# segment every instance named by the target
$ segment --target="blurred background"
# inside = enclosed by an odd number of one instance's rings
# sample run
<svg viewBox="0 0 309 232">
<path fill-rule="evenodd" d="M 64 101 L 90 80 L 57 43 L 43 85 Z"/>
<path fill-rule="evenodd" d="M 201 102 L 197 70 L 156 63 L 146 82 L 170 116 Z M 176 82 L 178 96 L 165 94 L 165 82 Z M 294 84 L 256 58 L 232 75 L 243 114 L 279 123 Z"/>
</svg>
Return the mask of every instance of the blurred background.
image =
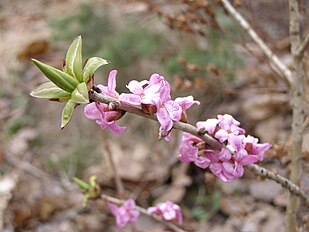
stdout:
<svg viewBox="0 0 309 232">
<path fill-rule="evenodd" d="M 76 108 L 71 123 L 60 132 L 61 103 L 31 98 L 28 92 L 47 80 L 31 62 L 30 57 L 60 69 L 67 49 L 76 36 L 83 35 L 83 58 L 98 56 L 111 61 L 110 65 L 104 66 L 95 73 L 95 84 L 106 84 L 108 73 L 113 69 L 117 69 L 117 92 L 127 92 L 126 85 L 130 80 L 148 79 L 154 72 L 163 75 L 172 84 L 172 97 L 193 95 L 202 104 L 191 108 L 188 113 L 189 122 L 193 124 L 220 114 L 229 113 L 239 120 L 248 133 L 258 137 L 260 141 L 272 143 L 273 147 L 266 155 L 262 165 L 283 175 L 288 175 L 291 114 L 286 84 L 268 62 L 259 49 L 226 13 L 216 1 L 118 0 L 111 1 L 105 0 L 0 0 L 0 212 L 0 231 L 10 232 L 15 231 L 120 231 L 115 228 L 114 219 L 103 201 L 97 200 L 84 208 L 82 192 L 72 184 L 72 177 L 88 180 L 91 175 L 96 175 L 102 191 L 115 197 L 116 193 L 112 169 L 107 161 L 107 145 L 110 149 L 125 187 L 127 197 L 134 198 L 143 208 L 167 200 L 174 201 L 182 207 L 184 215 L 184 230 L 189 231 L 279 231 L 283 231 L 287 193 L 277 184 L 267 180 L 260 180 L 248 171 L 243 178 L 227 184 L 217 179 L 208 171 L 189 164 L 180 163 L 177 158 L 180 133 L 174 131 L 172 142 L 158 141 L 158 124 L 127 114 L 117 123 L 129 128 L 123 136 L 102 133 L 98 125 L 83 116 L 83 105 Z M 257 1 L 244 0 L 233 2 L 272 49 L 289 66 L 292 62 L 289 52 L 287 5 L 283 0 L 269 1 L 265 0 Z M 134 228 L 130 227 L 122 231 L 162 231 L 165 227 L 142 215 Z M 300 4 L 304 20 L 308 15 L 309 1 L 302 0 Z M 309 172 L 303 174 L 302 187 L 309 191 Z M 307 229 L 309 218 L 304 216 L 300 218 Z M 309 146 L 304 142 L 304 150 L 308 152 Z M 305 23 L 302 29 L 306 31 Z"/>
</svg>

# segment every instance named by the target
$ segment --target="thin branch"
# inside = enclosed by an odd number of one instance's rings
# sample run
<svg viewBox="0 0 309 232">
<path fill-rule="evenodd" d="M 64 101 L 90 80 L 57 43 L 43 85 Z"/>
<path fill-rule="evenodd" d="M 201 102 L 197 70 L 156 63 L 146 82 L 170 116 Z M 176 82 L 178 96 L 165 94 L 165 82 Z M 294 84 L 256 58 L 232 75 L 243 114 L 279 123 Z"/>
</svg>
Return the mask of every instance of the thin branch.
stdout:
<svg viewBox="0 0 309 232">
<path fill-rule="evenodd" d="M 305 38 L 301 44 L 299 46 L 295 52 L 297 57 L 298 56 L 300 58 L 302 58 L 306 49 L 308 48 L 309 44 L 309 34 L 308 32 Z"/>
<path fill-rule="evenodd" d="M 141 109 L 133 106 L 125 102 L 121 102 L 117 99 L 103 94 L 98 93 L 94 91 L 90 91 L 90 99 L 94 101 L 95 102 L 101 102 L 107 104 L 113 103 L 117 108 L 136 115 L 147 118 L 152 120 L 157 121 L 157 118 L 155 116 L 144 113 Z M 222 146 L 218 141 L 209 135 L 207 134 L 201 134 L 197 129 L 197 128 L 189 124 L 180 122 L 174 122 L 173 128 L 179 130 L 186 132 L 201 138 L 202 139 L 208 144 L 212 147 L 217 150 L 220 150 Z"/>
<path fill-rule="evenodd" d="M 247 167 L 258 175 L 275 181 L 281 184 L 284 188 L 288 189 L 291 193 L 302 198 L 309 208 L 309 199 L 307 195 L 300 188 L 300 187 L 278 174 L 272 172 L 255 164 L 245 166 Z M 90 99 L 96 102 L 101 102 L 107 104 L 113 103 L 113 105 L 117 105 L 116 109 L 120 109 L 133 114 L 153 120 L 157 121 L 156 117 L 150 115 L 145 113 L 137 107 L 124 102 L 101 93 L 97 93 L 91 90 L 89 95 Z M 173 128 L 181 131 L 189 133 L 198 137 L 202 139 L 214 149 L 219 151 L 223 146 L 221 143 L 209 135 L 207 134 L 201 134 L 197 128 L 187 123 L 179 122 L 174 122 Z"/>
<path fill-rule="evenodd" d="M 303 199 L 305 204 L 309 207 L 309 195 L 307 195 L 295 184 L 288 179 L 278 174 L 259 166 L 255 164 L 250 164 L 245 167 L 252 171 L 256 174 L 262 177 L 264 177 L 273 180 L 278 183 L 284 188 L 288 189 L 291 193 Z"/>
<path fill-rule="evenodd" d="M 249 35 L 252 39 L 260 48 L 270 61 L 280 72 L 283 76 L 286 82 L 290 85 L 292 82 L 292 74 L 291 72 L 286 66 L 270 49 L 266 44 L 257 34 L 247 21 L 244 18 L 233 6 L 228 0 L 221 0 L 221 2 L 224 8 L 239 24 Z"/>
<path fill-rule="evenodd" d="M 141 213 L 147 216 L 151 217 L 162 224 L 163 224 L 169 228 L 175 231 L 176 232 L 185 232 L 184 230 L 174 224 L 170 222 L 165 221 L 156 215 L 151 214 L 145 209 L 139 206 L 135 206 L 135 209 L 139 211 Z M 122 200 L 112 197 L 108 196 L 104 194 L 101 194 L 100 197 L 105 200 L 112 203 L 119 205 L 123 204 L 126 201 Z"/>
<path fill-rule="evenodd" d="M 117 189 L 118 197 L 123 197 L 124 195 L 125 189 L 122 181 L 120 176 L 119 175 L 116 164 L 115 163 L 114 157 L 111 150 L 109 141 L 108 139 L 102 131 L 102 135 L 104 142 L 103 149 L 106 151 L 107 155 L 108 163 L 109 161 L 115 180 L 116 187 Z"/>
</svg>

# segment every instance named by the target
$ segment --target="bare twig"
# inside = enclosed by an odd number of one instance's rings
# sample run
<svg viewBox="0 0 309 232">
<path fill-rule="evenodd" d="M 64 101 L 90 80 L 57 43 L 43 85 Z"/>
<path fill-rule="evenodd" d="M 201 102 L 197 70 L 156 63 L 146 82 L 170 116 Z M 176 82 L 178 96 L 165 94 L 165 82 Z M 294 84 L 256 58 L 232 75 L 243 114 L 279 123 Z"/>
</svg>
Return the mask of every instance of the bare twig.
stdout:
<svg viewBox="0 0 309 232">
<path fill-rule="evenodd" d="M 176 232 L 185 232 L 184 230 L 174 224 L 170 222 L 165 221 L 156 215 L 151 214 L 147 212 L 147 210 L 139 206 L 135 206 L 135 209 L 139 211 L 141 213 L 150 217 L 151 217 L 157 221 L 163 224 L 169 228 L 175 231 Z M 109 202 L 119 205 L 123 204 L 126 201 L 122 200 L 112 197 L 108 196 L 104 194 L 100 194 L 101 198 Z"/>
<path fill-rule="evenodd" d="M 275 181 L 281 184 L 285 188 L 295 195 L 301 197 L 309 208 L 309 199 L 306 195 L 300 188 L 300 187 L 283 177 L 257 165 L 248 165 L 247 167 L 258 175 Z M 91 90 L 90 95 L 90 99 L 94 101 L 108 104 L 111 102 L 117 102 L 117 108 L 127 112 L 135 114 L 139 116 L 151 119 L 157 121 L 156 117 L 150 115 L 143 112 L 142 110 L 135 106 L 131 105 L 127 103 L 103 94 L 101 93 L 97 93 Z M 179 122 L 174 122 L 173 128 L 181 131 L 189 133 L 198 137 L 202 139 L 214 149 L 219 151 L 223 145 L 211 136 L 207 134 L 201 134 L 197 128 L 187 123 Z"/>
<path fill-rule="evenodd" d="M 252 39 L 260 48 L 267 57 L 272 64 L 278 69 L 284 78 L 286 82 L 290 85 L 292 82 L 292 74 L 291 72 L 270 49 L 266 44 L 257 34 L 250 25 L 244 18 L 233 6 L 228 0 L 221 0 L 221 2 L 224 8 L 240 25 L 249 35 Z"/>
<path fill-rule="evenodd" d="M 301 173 L 302 146 L 303 140 L 303 133 L 304 111 L 304 105 L 303 101 L 304 91 L 303 77 L 302 56 L 299 56 L 298 49 L 301 45 L 300 28 L 299 11 L 298 0 L 288 0 L 289 12 L 289 29 L 291 44 L 291 51 L 293 58 L 293 81 L 291 87 L 291 93 L 292 97 L 290 103 L 293 112 L 292 119 L 292 134 L 291 138 L 292 140 L 291 167 L 290 180 L 297 185 L 300 185 Z M 296 217 L 298 209 L 298 200 L 296 196 L 290 193 L 287 209 L 286 219 L 286 223 L 285 232 L 297 232 L 297 226 Z"/>
<path fill-rule="evenodd" d="M 123 183 L 117 169 L 117 165 L 115 163 L 114 157 L 110 148 L 110 144 L 108 139 L 105 135 L 103 131 L 102 134 L 102 135 L 104 142 L 103 148 L 105 152 L 106 150 L 107 156 L 108 162 L 109 162 L 115 179 L 116 189 L 117 187 L 117 192 L 119 197 L 123 197 L 124 195 L 124 191 L 125 191 Z"/>
<path fill-rule="evenodd" d="M 273 180 L 278 183 L 284 188 L 288 189 L 291 193 L 303 199 L 305 204 L 309 207 L 309 195 L 307 195 L 295 184 L 288 179 L 278 174 L 259 166 L 255 164 L 251 164 L 246 166 L 248 169 L 252 171 L 256 174 L 262 177 L 264 177 Z"/>
<path fill-rule="evenodd" d="M 309 34 L 308 32 L 305 38 L 301 44 L 299 46 L 296 51 L 296 55 L 301 58 L 302 58 L 306 49 L 308 48 L 309 44 Z"/>
</svg>

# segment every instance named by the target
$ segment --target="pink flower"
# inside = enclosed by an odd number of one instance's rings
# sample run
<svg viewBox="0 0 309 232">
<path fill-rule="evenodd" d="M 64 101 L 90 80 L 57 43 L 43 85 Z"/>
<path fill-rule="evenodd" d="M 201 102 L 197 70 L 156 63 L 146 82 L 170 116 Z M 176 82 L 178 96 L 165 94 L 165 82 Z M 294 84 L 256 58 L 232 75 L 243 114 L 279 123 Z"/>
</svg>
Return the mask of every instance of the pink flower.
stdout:
<svg viewBox="0 0 309 232">
<path fill-rule="evenodd" d="M 185 97 L 177 97 L 175 100 L 175 102 L 179 104 L 179 106 L 183 109 L 181 110 L 186 111 L 188 109 L 194 104 L 200 105 L 200 102 L 196 100 L 194 100 L 193 96 L 189 96 Z"/>
<path fill-rule="evenodd" d="M 99 124 L 102 130 L 109 129 L 111 133 L 118 134 L 122 134 L 126 131 L 126 127 L 122 127 L 117 125 L 115 121 L 120 118 L 123 114 L 123 112 L 121 111 L 111 111 L 108 109 L 108 105 L 107 105 L 103 103 L 98 103 L 92 102 L 94 103 L 87 104 L 84 109 L 84 114 L 88 119 L 95 120 L 97 124 Z"/>
<path fill-rule="evenodd" d="M 127 88 L 132 92 L 128 94 L 121 94 L 119 98 L 121 101 L 125 101 L 131 104 L 141 106 L 143 111 L 151 114 L 156 113 L 157 118 L 160 124 L 160 134 L 168 141 L 170 140 L 170 136 L 168 136 L 173 126 L 173 122 L 182 120 L 186 121 L 186 117 L 185 113 L 186 109 L 190 108 L 194 104 L 199 104 L 199 102 L 194 100 L 192 96 L 181 98 L 176 98 L 175 101 L 171 100 L 170 91 L 170 84 L 166 81 L 164 77 L 157 74 L 153 74 L 149 81 L 145 80 L 139 82 L 135 80 L 128 82 Z"/>
<path fill-rule="evenodd" d="M 148 213 L 153 214 L 159 215 L 160 216 L 165 220 L 167 221 L 176 220 L 179 225 L 181 225 L 183 221 L 181 209 L 178 205 L 170 201 L 167 201 L 163 203 L 159 203 L 154 207 L 150 207 L 147 209 Z"/>
<path fill-rule="evenodd" d="M 230 115 L 224 114 L 226 115 L 218 115 L 217 119 L 209 119 L 203 122 L 198 122 L 197 127 L 199 130 L 204 129 L 212 136 L 218 139 L 222 143 L 222 147 L 221 151 L 215 151 L 208 148 L 206 150 L 206 146 L 198 148 L 197 144 L 202 141 L 200 138 L 186 133 L 183 133 L 182 141 L 179 147 L 179 159 L 183 162 L 194 162 L 198 167 L 205 168 L 209 167 L 212 173 L 225 182 L 229 182 L 234 179 L 241 177 L 244 173 L 244 166 L 250 164 L 263 160 L 264 154 L 272 145 L 267 143 L 259 144 L 257 139 L 250 135 L 244 136 L 245 130 L 239 127 L 241 124 Z"/>
<path fill-rule="evenodd" d="M 158 74 L 154 74 L 150 77 L 150 81 L 144 80 L 139 82 L 135 80 L 130 81 L 127 87 L 131 92 L 132 93 L 127 94 L 125 93 L 121 94 L 119 98 L 121 101 L 125 101 L 131 104 L 136 105 L 154 105 L 158 108 L 160 106 L 160 102 L 162 101 L 166 101 L 170 100 L 170 87 L 169 83 L 165 80 L 163 76 L 161 76 Z"/>
<path fill-rule="evenodd" d="M 121 110 L 109 110 L 108 105 L 103 103 L 98 103 L 92 102 L 94 103 L 87 104 L 84 109 L 84 114 L 88 119 L 95 120 L 97 124 L 99 124 L 102 130 L 107 129 L 109 129 L 112 133 L 117 134 L 121 134 L 125 132 L 126 131 L 126 127 L 121 127 L 117 125 L 115 121 L 119 119 L 123 116 L 124 112 Z M 96 86 L 105 94 L 118 99 L 119 95 L 115 90 L 116 86 L 116 76 L 117 72 L 116 70 L 112 70 L 109 75 L 108 80 L 108 84 L 107 86 L 101 85 Z"/>
<path fill-rule="evenodd" d="M 132 92 L 128 94 L 126 93 L 124 93 L 120 94 L 119 98 L 121 101 L 125 101 L 133 105 L 141 105 L 141 101 L 147 93 L 147 90 L 143 89 L 145 88 L 143 87 L 149 83 L 149 81 L 145 80 L 139 82 L 135 80 L 131 80 L 127 86 L 127 88 Z"/>
<path fill-rule="evenodd" d="M 129 223 L 135 223 L 140 214 L 135 208 L 135 203 L 133 199 L 128 199 L 128 200 L 124 202 L 122 207 L 118 207 L 115 205 L 109 202 L 108 201 L 108 205 L 113 215 L 115 216 L 116 220 L 116 224 L 119 228 L 123 228 Z"/>
<path fill-rule="evenodd" d="M 199 156 L 198 153 L 198 147 L 196 146 L 195 145 L 202 141 L 201 139 L 188 133 L 183 133 L 182 141 L 179 148 L 179 155 L 178 157 L 182 162 L 187 163 L 194 162 L 197 166 L 204 169 L 208 167 L 210 162 L 209 158 L 208 158 L 204 156 Z"/>
<path fill-rule="evenodd" d="M 229 133 L 236 135 L 241 135 L 245 133 L 245 130 L 239 127 L 240 126 L 240 122 L 239 122 L 232 117 L 232 116 L 228 114 L 223 114 L 225 115 L 218 115 L 217 117 L 219 121 L 219 126 L 221 130 L 224 130 L 228 132 Z"/>
<path fill-rule="evenodd" d="M 119 98 L 119 94 L 117 93 L 115 89 L 116 87 L 116 80 L 117 70 L 112 70 L 109 74 L 108 80 L 108 84 L 107 86 L 101 85 L 96 86 L 105 94 L 118 99 Z"/>
<path fill-rule="evenodd" d="M 245 130 L 239 127 L 240 123 L 236 120 L 230 115 L 229 114 L 225 114 L 223 115 L 219 115 L 218 114 L 217 119 L 209 119 L 203 122 L 198 122 L 197 125 L 198 129 L 200 129 L 204 128 L 208 133 L 216 138 L 221 142 L 228 140 L 230 134 L 237 135 L 241 135 L 245 133 Z"/>
</svg>

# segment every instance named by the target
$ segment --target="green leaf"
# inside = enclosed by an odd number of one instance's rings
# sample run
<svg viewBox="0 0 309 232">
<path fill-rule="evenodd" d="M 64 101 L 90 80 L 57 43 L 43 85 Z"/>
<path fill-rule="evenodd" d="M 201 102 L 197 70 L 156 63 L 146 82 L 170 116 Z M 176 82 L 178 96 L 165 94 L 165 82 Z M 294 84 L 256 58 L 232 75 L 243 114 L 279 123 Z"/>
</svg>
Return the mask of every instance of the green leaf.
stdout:
<svg viewBox="0 0 309 232">
<path fill-rule="evenodd" d="M 57 99 L 66 98 L 70 98 L 71 94 L 71 93 L 68 92 L 63 90 L 51 82 L 48 82 L 44 83 L 39 86 L 32 91 L 31 91 L 30 95 L 34 97 L 40 98 Z"/>
<path fill-rule="evenodd" d="M 62 129 L 68 124 L 72 117 L 74 108 L 74 107 L 78 104 L 70 99 L 66 104 L 63 109 L 62 113 L 61 122 L 61 129 Z"/>
<path fill-rule="evenodd" d="M 76 87 L 79 83 L 78 81 L 71 76 L 61 71 L 43 63 L 35 59 L 32 59 L 33 63 L 37 66 L 46 77 L 56 85 L 62 89 L 68 92 L 72 92 Z"/>
<path fill-rule="evenodd" d="M 91 57 L 87 62 L 83 70 L 83 80 L 86 84 L 89 80 L 89 79 L 100 66 L 105 65 L 110 63 L 110 62 L 99 57 Z"/>
<path fill-rule="evenodd" d="M 73 178 L 73 182 L 81 189 L 85 191 L 88 191 L 90 189 L 90 185 L 82 180 L 78 178 L 74 177 Z"/>
<path fill-rule="evenodd" d="M 84 83 L 80 83 L 72 93 L 71 98 L 71 100 L 77 103 L 89 103 L 89 99 L 87 86 L 86 83 L 82 82 Z"/>
<path fill-rule="evenodd" d="M 84 81 L 83 80 L 82 67 L 83 66 L 82 61 L 82 40 L 81 36 L 77 36 L 79 37 L 75 38 L 68 50 L 66 55 L 66 59 L 65 72 L 74 77 L 80 82 Z"/>
</svg>

